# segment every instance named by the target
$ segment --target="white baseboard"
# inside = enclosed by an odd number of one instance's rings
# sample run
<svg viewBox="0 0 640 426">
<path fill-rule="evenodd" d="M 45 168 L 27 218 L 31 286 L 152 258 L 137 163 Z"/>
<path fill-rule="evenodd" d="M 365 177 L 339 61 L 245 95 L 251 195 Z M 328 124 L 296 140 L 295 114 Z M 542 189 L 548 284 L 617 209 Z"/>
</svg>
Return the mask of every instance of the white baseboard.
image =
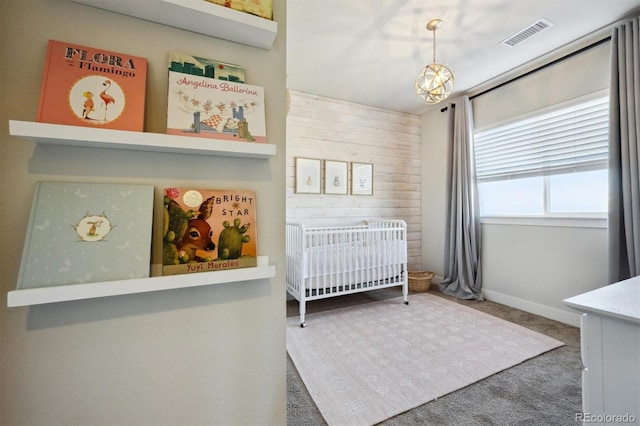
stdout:
<svg viewBox="0 0 640 426">
<path fill-rule="evenodd" d="M 502 304 L 560 322 L 573 326 L 580 327 L 580 314 L 569 312 L 537 303 L 507 295 L 502 293 L 483 289 L 482 291 L 483 297 L 487 300 Z"/>
</svg>

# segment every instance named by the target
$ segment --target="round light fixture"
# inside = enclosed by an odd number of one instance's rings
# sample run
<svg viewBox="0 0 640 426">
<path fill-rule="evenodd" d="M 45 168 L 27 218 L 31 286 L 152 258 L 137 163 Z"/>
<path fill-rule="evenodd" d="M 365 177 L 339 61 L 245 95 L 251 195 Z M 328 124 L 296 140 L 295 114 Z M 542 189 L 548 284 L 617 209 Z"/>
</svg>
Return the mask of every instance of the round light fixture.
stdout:
<svg viewBox="0 0 640 426">
<path fill-rule="evenodd" d="M 415 91 L 420 100 L 429 104 L 434 104 L 443 100 L 449 96 L 453 90 L 454 82 L 454 74 L 446 65 L 436 63 L 436 37 L 435 32 L 442 24 L 442 20 L 438 19 L 434 19 L 428 22 L 426 26 L 427 30 L 433 31 L 433 63 L 426 65 L 416 78 L 415 83 Z"/>
</svg>

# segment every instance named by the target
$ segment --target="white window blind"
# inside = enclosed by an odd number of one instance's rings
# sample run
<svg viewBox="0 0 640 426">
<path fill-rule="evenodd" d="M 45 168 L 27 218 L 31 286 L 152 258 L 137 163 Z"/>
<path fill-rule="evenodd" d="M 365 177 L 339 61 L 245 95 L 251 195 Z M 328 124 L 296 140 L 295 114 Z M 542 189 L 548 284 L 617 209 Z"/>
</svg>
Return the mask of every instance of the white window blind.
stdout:
<svg viewBox="0 0 640 426">
<path fill-rule="evenodd" d="M 606 167 L 608 155 L 608 96 L 600 94 L 597 98 L 591 96 L 572 103 L 549 108 L 525 118 L 484 131 L 476 132 L 474 136 L 475 142 L 476 170 L 479 181 L 501 180 L 519 177 L 549 175 L 574 171 L 591 170 Z"/>
</svg>

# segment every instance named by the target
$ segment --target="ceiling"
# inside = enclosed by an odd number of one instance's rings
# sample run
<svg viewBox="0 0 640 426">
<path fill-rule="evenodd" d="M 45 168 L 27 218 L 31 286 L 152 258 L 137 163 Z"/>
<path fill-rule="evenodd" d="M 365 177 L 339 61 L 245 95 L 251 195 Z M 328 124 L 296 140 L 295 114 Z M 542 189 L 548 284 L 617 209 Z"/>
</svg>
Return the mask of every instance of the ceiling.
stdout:
<svg viewBox="0 0 640 426">
<path fill-rule="evenodd" d="M 550 52 L 565 52 L 585 41 L 585 35 L 596 33 L 608 35 L 610 24 L 640 13 L 640 0 L 356 0 L 287 0 L 287 85 L 289 89 L 396 111 L 422 114 L 435 106 L 420 103 L 414 92 L 414 81 L 419 71 L 433 59 L 433 33 L 425 28 L 430 19 L 441 18 L 444 24 L 436 31 L 437 62 L 446 64 L 455 74 L 455 90 L 451 97 L 488 87 L 497 76 L 512 75 L 527 65 L 546 60 Z M 511 48 L 500 43 L 530 26 L 540 19 L 547 19 L 552 25 Z"/>
</svg>

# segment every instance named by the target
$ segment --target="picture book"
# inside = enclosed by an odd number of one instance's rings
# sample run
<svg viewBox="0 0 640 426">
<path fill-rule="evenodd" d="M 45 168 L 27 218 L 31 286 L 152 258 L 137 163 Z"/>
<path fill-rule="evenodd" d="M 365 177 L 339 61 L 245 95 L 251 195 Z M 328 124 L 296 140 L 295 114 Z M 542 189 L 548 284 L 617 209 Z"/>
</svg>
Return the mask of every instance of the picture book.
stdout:
<svg viewBox="0 0 640 426">
<path fill-rule="evenodd" d="M 168 96 L 167 134 L 237 141 L 266 143 L 264 89 L 261 87 L 177 72 L 169 70 Z"/>
<path fill-rule="evenodd" d="M 135 131 L 143 131 L 147 74 L 147 60 L 143 58 L 65 42 L 50 40 L 48 44 L 36 121 L 49 123 Z"/>
<path fill-rule="evenodd" d="M 244 190 L 225 190 L 182 188 L 168 188 L 164 190 L 163 249 L 163 275 L 170 275 L 251 267 L 255 267 L 257 263 L 256 193 L 252 191 Z"/>
<path fill-rule="evenodd" d="M 146 277 L 149 277 L 153 210 L 154 185 L 41 182 L 36 184 L 19 274 L 18 289 L 33 288 Z"/>
<path fill-rule="evenodd" d="M 236 82 L 244 84 L 246 80 L 244 68 L 239 65 L 231 64 L 219 61 L 177 52 L 171 52 L 169 55 L 169 70 L 186 74 L 195 75 L 211 78 Z"/>
<path fill-rule="evenodd" d="M 273 0 L 205 0 L 212 3 L 228 7 L 232 9 L 251 14 L 267 19 L 271 20 L 273 19 L 272 6 Z"/>
</svg>

